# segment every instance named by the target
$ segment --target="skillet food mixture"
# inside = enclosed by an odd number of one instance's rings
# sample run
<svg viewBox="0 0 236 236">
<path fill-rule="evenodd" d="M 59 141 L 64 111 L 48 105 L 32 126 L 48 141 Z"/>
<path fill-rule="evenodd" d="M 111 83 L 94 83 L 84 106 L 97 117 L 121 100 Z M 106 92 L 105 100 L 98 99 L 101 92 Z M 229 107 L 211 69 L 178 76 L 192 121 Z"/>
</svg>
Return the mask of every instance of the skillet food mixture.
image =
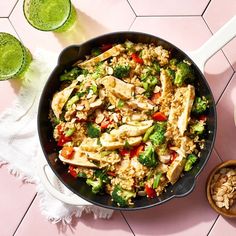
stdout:
<svg viewBox="0 0 236 236">
<path fill-rule="evenodd" d="M 60 149 L 58 157 L 64 164 L 68 164 L 68 173 L 77 178 L 84 178 L 94 194 L 107 193 L 111 195 L 113 202 L 122 207 L 133 205 L 133 199 L 137 197 L 144 197 L 153 198 L 160 195 L 169 184 L 174 184 L 185 172 L 190 171 L 194 163 L 198 161 L 201 150 L 204 146 L 204 136 L 207 132 L 206 129 L 208 101 L 205 97 L 198 96 L 194 86 L 194 73 L 190 63 L 186 60 L 181 61 L 172 57 L 171 52 L 162 47 L 151 44 L 133 43 L 127 40 L 125 43 L 113 45 L 107 44 L 93 49 L 85 61 L 78 61 L 71 69 L 60 76 L 61 84 L 60 91 L 56 92 L 52 98 L 51 109 L 49 116 L 54 128 L 54 137 Z"/>
</svg>

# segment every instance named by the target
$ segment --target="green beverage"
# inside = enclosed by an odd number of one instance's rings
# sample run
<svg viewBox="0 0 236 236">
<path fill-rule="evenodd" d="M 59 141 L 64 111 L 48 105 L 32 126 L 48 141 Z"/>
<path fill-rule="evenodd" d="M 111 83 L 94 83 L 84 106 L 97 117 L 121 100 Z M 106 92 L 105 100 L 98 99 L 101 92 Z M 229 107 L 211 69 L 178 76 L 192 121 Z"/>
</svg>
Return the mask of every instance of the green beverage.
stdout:
<svg viewBox="0 0 236 236">
<path fill-rule="evenodd" d="M 32 59 L 31 55 L 28 49 L 23 46 L 20 41 L 13 36 L 7 33 L 0 32 L 0 80 L 5 80 L 13 78 L 21 78 L 27 70 L 29 66 Z"/>
<path fill-rule="evenodd" d="M 62 32 L 66 31 L 75 23 L 76 19 L 76 11 L 72 4 L 70 0 L 24 0 L 24 13 L 26 18 L 31 25 L 36 28 L 43 31 L 51 31 Z"/>
</svg>

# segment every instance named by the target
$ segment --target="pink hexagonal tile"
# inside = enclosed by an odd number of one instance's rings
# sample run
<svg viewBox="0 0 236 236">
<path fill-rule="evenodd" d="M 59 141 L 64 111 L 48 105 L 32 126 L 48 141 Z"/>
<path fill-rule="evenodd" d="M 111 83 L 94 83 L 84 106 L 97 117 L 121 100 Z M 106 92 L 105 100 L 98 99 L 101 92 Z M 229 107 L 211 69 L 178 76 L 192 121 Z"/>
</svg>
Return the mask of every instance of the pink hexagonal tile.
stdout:
<svg viewBox="0 0 236 236">
<path fill-rule="evenodd" d="M 11 80 L 7 81 L 1 81 L 0 84 L 0 93 L 3 98 L 4 96 L 4 102 L 1 102 L 0 105 L 0 112 L 2 111 L 10 105 L 16 97 L 19 89 L 20 81 L 14 80 Z M 0 18 L 0 32 L 6 32 L 11 34 L 15 36 L 16 37 L 18 37 L 12 26 L 7 18 Z M 1 10 L 1 6 L 0 8 Z"/>
<path fill-rule="evenodd" d="M 208 203 L 206 196 L 205 187 L 207 177 L 211 170 L 214 166 L 220 163 L 220 159 L 218 157 L 215 152 L 213 152 L 207 165 L 204 169 L 200 176 L 198 177 L 196 186 L 194 190 L 191 194 L 186 197 L 178 199 L 174 199 L 162 205 L 146 210 L 139 211 L 135 212 L 125 212 L 124 214 L 134 232 L 136 236 L 157 235 L 178 235 L 185 236 L 191 235 L 195 236 L 200 235 L 207 235 L 207 234 L 215 220 L 217 215 L 211 208 Z"/>
<path fill-rule="evenodd" d="M 225 1 L 219 0 L 212 0 L 207 9 L 204 15 L 204 18 L 212 31 L 212 32 L 216 32 L 220 27 L 233 17 L 236 13 L 236 1 L 234 0 L 229 0 Z M 235 51 L 236 45 L 236 38 L 235 38 L 224 47 L 224 51 L 231 64 L 234 68 L 235 72 L 236 70 L 236 49 Z"/>
<path fill-rule="evenodd" d="M 197 1 L 193 0 L 164 0 L 166 1 L 160 0 L 146 0 L 144 5 L 144 0 L 129 0 L 130 3 L 134 10 L 138 16 L 149 15 L 200 15 L 202 14 L 207 5 L 210 0 L 201 0 Z"/>
<path fill-rule="evenodd" d="M 135 21 L 130 30 L 141 31 L 153 34 L 167 40 L 171 42 L 185 51 L 189 51 L 194 50 L 198 48 L 212 36 L 207 26 L 204 21 L 201 17 L 138 17 Z M 213 92 L 215 99 L 217 100 L 228 82 L 233 73 L 232 69 L 222 52 L 219 52 L 211 58 L 206 64 L 205 70 L 205 74 L 208 81 Z"/>
<path fill-rule="evenodd" d="M 234 107 L 236 107 L 236 75 L 235 73 L 223 95 L 219 102 L 217 106 L 218 121 L 217 134 L 215 147 L 221 158 L 225 160 L 234 159 L 236 159 L 236 151 L 235 147 L 236 133 L 236 127 L 234 121 Z"/>
<path fill-rule="evenodd" d="M 65 33 L 61 33 L 43 32 L 35 29 L 30 25 L 28 23 L 24 17 L 22 8 L 23 0 L 19 0 L 10 18 L 13 24 L 21 38 L 28 47 L 33 51 L 38 47 L 44 48 L 44 49 L 56 52 L 60 52 L 64 47 L 73 44 L 79 44 L 82 42 L 95 36 L 113 31 L 128 30 L 135 17 L 133 12 L 125 0 L 118 1 L 114 0 L 106 1 L 102 0 L 96 1 L 89 0 L 77 1 L 72 1 L 77 10 L 77 22 L 71 30 Z"/>
<path fill-rule="evenodd" d="M 10 0 L 6 1 L 1 1 L 0 4 L 0 16 L 3 17 L 8 17 L 13 9 L 18 0 Z"/>
<path fill-rule="evenodd" d="M 219 217 L 211 231 L 209 235 L 210 236 L 220 236 L 225 235 L 230 236 L 234 236 L 236 231 L 236 221 L 234 219 L 230 219 L 224 218 L 221 216 L 219 216 Z"/>
<path fill-rule="evenodd" d="M 84 214 L 80 219 L 74 218 L 72 224 L 67 226 L 60 224 L 55 225 L 46 220 L 44 216 L 42 216 L 39 210 L 39 200 L 36 196 L 36 199 L 27 213 L 23 221 L 17 231 L 15 236 L 38 235 L 51 235 L 55 236 L 60 235 L 72 236 L 76 235 L 97 236 L 129 236 L 133 235 L 130 230 L 127 224 L 120 213 L 121 212 L 115 212 L 111 219 L 107 220 L 101 219 L 94 219 L 92 215 Z"/>
<path fill-rule="evenodd" d="M 16 229 L 20 221 L 24 215 L 35 194 L 35 186 L 31 184 L 23 184 L 21 180 L 18 179 L 14 176 L 9 174 L 9 172 L 5 166 L 0 168 L 0 187 L 1 191 L 0 198 L 0 219 L 1 217 L 0 226 L 0 235 L 12 235 Z"/>
</svg>

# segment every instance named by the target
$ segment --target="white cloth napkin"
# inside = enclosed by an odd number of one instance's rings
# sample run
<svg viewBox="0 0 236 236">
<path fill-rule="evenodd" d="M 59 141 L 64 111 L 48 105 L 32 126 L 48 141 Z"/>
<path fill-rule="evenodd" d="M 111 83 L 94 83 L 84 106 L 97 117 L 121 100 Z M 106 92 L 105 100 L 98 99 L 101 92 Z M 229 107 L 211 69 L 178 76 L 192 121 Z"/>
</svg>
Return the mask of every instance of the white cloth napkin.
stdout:
<svg viewBox="0 0 236 236">
<path fill-rule="evenodd" d="M 42 153 L 38 140 L 36 121 L 39 98 L 45 83 L 57 62 L 57 56 L 47 51 L 38 48 L 33 56 L 34 59 L 22 82 L 21 89 L 17 98 L 14 104 L 0 115 L 0 145 L 1 149 L 0 154 L 0 164 L 9 163 L 8 167 L 12 174 L 22 178 L 25 181 L 36 183 L 38 193 L 40 198 L 40 207 L 42 214 L 46 216 L 51 221 L 55 223 L 59 222 L 70 223 L 73 215 L 80 217 L 83 212 L 93 212 L 95 218 L 110 218 L 113 212 L 112 210 L 99 207 L 93 205 L 87 206 L 76 206 L 67 204 L 55 198 L 47 192 L 45 187 L 42 183 L 37 173 L 37 162 L 36 158 L 45 158 Z M 55 188 L 68 195 L 73 195 L 73 193 L 64 186 L 54 175 L 54 179 L 57 179 Z"/>
</svg>

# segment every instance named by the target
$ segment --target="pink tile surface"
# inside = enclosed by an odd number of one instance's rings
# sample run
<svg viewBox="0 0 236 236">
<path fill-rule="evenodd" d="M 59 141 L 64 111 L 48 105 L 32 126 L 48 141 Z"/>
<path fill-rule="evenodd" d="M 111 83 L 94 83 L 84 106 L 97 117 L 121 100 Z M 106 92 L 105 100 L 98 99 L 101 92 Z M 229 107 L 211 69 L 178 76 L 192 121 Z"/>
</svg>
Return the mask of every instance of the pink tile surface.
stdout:
<svg viewBox="0 0 236 236">
<path fill-rule="evenodd" d="M 3 17 L 8 17 L 10 14 L 13 8 L 17 2 L 17 0 L 1 0 L 0 3 L 0 16 Z"/>
<path fill-rule="evenodd" d="M 54 236 L 59 235 L 70 236 L 74 235 L 78 235 L 95 236 L 93 235 L 102 236 L 129 236 L 133 235 L 130 230 L 127 224 L 122 216 L 119 211 L 114 213 L 110 220 L 106 220 L 100 219 L 94 220 L 93 215 L 89 214 L 83 215 L 83 217 L 78 219 L 73 219 L 72 225 L 67 227 L 60 224 L 51 224 L 46 220 L 44 216 L 42 216 L 39 210 L 39 200 L 36 196 L 36 199 L 27 213 L 15 236 L 25 236 L 32 235 L 36 236 L 47 235 L 52 235 Z"/>
<path fill-rule="evenodd" d="M 23 42 L 32 52 L 39 47 L 58 53 L 66 46 L 76 43 L 78 44 L 97 35 L 114 31 L 127 30 L 141 31 L 150 33 L 164 38 L 187 51 L 194 50 L 201 46 L 211 35 L 210 31 L 215 32 L 236 13 L 236 0 L 230 0 L 168 0 L 164 1 L 160 0 L 118 0 L 71 0 L 77 9 L 78 17 L 77 23 L 71 31 L 61 34 L 47 33 L 36 30 L 28 24 L 23 15 L 22 6 L 23 0 L 19 0 L 14 10 L 13 8 L 17 0 L 10 0 L 6 1 L 0 0 L 0 30 L 16 35 L 11 23 L 14 27 Z M 0 194 L 0 235 L 11 236 L 19 225 L 15 235 L 19 236 L 38 235 L 114 235 L 134 235 L 120 213 L 116 212 L 111 220 L 94 220 L 91 215 L 84 215 L 79 219 L 74 219 L 72 225 L 66 228 L 61 225 L 52 225 L 40 214 L 38 198 L 30 205 L 35 193 L 35 187 L 29 184 L 25 184 L 8 173 L 5 166 L 0 171 L 0 187 L 5 190 Z M 211 228 L 210 236 L 227 235 L 235 235 L 235 222 L 219 217 L 214 226 L 213 225 L 217 215 L 208 205 L 205 194 L 205 184 L 208 173 L 220 160 L 214 151 L 208 163 L 199 178 L 194 192 L 185 198 L 175 199 L 163 205 L 147 210 L 135 212 L 125 212 L 126 219 L 136 236 L 137 235 L 207 235 Z M 218 131 L 215 148 L 217 152 L 223 160 L 235 159 L 236 150 L 234 145 L 236 138 L 235 134 L 236 128 L 233 122 L 233 107 L 236 103 L 236 74 L 232 77 L 233 71 L 230 64 L 236 69 L 236 46 L 235 39 L 223 48 L 225 55 L 220 51 L 210 59 L 205 68 L 205 75 L 213 91 L 216 100 L 221 99 L 217 105 L 218 119 Z M 0 81 L 0 113 L 9 106 L 16 97 L 20 87 L 20 81 Z M 210 3 L 204 14 L 204 19 L 200 16 L 210 1 Z M 13 11 L 10 18 L 11 24 L 6 17 Z M 29 206 L 29 210 L 22 221 L 22 218 Z M 135 17 L 134 10 L 136 15 L 145 17 Z M 226 84 L 228 88 L 224 91 Z"/>
<path fill-rule="evenodd" d="M 228 0 L 224 1 L 220 0 L 212 0 L 204 15 L 204 18 L 212 31 L 213 32 L 215 32 L 221 27 L 236 14 L 236 1 L 234 0 Z M 236 70 L 236 38 L 235 38 L 224 47 L 224 51 L 231 64 L 232 65 L 233 65 L 235 72 Z"/>
<path fill-rule="evenodd" d="M 13 235 L 13 234 L 31 202 L 35 194 L 35 186 L 31 184 L 25 184 L 14 176 L 9 174 L 6 166 L 0 167 L 0 187 L 1 191 L 0 198 L 0 235 L 3 236 Z"/>
<path fill-rule="evenodd" d="M 213 167 L 221 162 L 214 151 L 207 165 L 197 180 L 196 186 L 194 190 L 191 194 L 184 198 L 174 199 L 170 201 L 165 204 L 147 210 L 135 212 L 125 212 L 124 214 L 134 232 L 136 236 L 157 235 L 171 235 L 192 236 L 207 235 L 207 234 L 215 220 L 217 215 L 210 207 L 207 201 L 205 192 L 205 188 L 206 180 L 207 176 Z"/>
<path fill-rule="evenodd" d="M 137 15 L 139 16 L 146 15 L 201 15 L 210 0 L 197 0 L 199 1 L 191 0 L 164 0 L 166 1 L 160 0 L 145 0 L 145 5 L 143 0 L 129 0 L 129 1 Z"/>
<path fill-rule="evenodd" d="M 205 42 L 211 37 L 211 34 L 205 23 L 201 17 L 138 17 L 135 21 L 130 30 L 137 31 L 141 31 L 153 34 L 167 40 L 171 42 L 185 51 L 189 51 L 198 49 Z M 205 75 L 209 83 L 214 95 L 214 96 L 217 101 L 222 91 L 228 82 L 233 73 L 233 71 L 230 65 L 225 57 L 221 51 L 220 51 L 210 59 L 206 64 L 205 71 Z"/>
<path fill-rule="evenodd" d="M 217 219 L 216 223 L 210 233 L 209 236 L 220 236 L 225 235 L 230 236 L 234 236 L 236 231 L 236 223 L 235 219 L 230 219 L 224 218 L 221 216 L 219 216 L 218 221 Z"/>
<path fill-rule="evenodd" d="M 236 159 L 236 151 L 235 147 L 236 133 L 236 127 L 234 121 L 234 107 L 236 107 L 236 75 L 235 73 L 223 95 L 219 102 L 217 106 L 218 122 L 218 128 L 216 141 L 215 145 L 216 149 L 220 156 L 223 160 Z"/>
<path fill-rule="evenodd" d="M 109 32 L 114 31 L 128 30 L 135 17 L 126 0 L 122 0 L 118 1 L 114 0 L 107 1 L 101 0 L 96 1 L 88 0 L 76 1 L 72 1 L 77 10 L 77 22 L 74 26 L 69 32 L 63 33 L 42 32 L 33 28 L 25 19 L 22 12 L 22 8 L 23 0 L 19 0 L 16 7 L 11 15 L 10 19 L 14 25 L 20 37 L 23 41 L 29 48 L 33 52 L 37 48 L 41 48 L 58 53 L 65 47 L 72 44 L 79 44 L 92 37 Z M 106 9 L 110 9 L 109 11 Z"/>
</svg>

